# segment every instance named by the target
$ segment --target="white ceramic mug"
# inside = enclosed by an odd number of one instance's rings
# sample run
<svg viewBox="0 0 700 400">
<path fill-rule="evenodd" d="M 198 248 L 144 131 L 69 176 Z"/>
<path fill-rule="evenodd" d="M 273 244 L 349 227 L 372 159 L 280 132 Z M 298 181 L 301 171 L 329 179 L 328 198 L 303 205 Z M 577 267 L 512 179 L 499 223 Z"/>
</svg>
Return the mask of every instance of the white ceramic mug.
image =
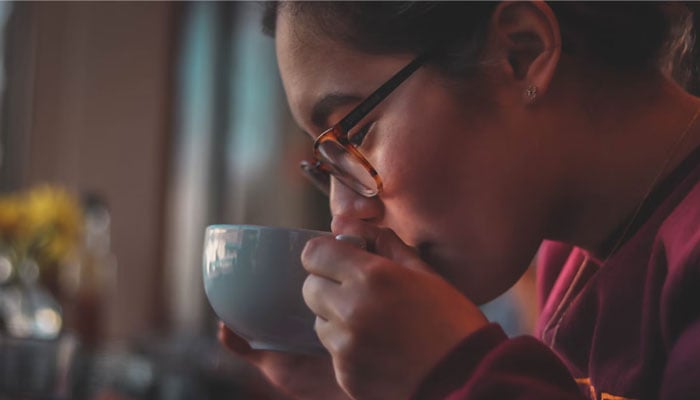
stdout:
<svg viewBox="0 0 700 400">
<path fill-rule="evenodd" d="M 307 274 L 301 263 L 300 256 L 307 240 L 322 235 L 332 235 L 328 232 L 301 229 L 246 225 L 213 225 L 206 228 L 204 244 L 203 265 L 204 287 L 208 300 L 218 317 L 234 332 L 247 340 L 252 348 L 259 349 L 305 353 L 317 353 L 325 351 L 314 330 L 315 317 L 305 304 L 302 295 L 302 287 Z"/>
</svg>

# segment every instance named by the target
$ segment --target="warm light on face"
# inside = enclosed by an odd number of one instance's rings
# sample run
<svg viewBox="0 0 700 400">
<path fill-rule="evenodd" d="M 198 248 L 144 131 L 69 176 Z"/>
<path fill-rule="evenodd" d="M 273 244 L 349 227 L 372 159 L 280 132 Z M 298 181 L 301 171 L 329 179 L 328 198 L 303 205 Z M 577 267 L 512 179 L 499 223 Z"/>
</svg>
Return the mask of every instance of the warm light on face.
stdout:
<svg viewBox="0 0 700 400">
<path fill-rule="evenodd" d="M 345 116 L 342 120 L 319 136 L 314 143 L 314 155 L 316 159 L 312 161 L 302 161 L 301 166 L 305 176 L 311 180 L 314 185 L 327 195 L 330 191 L 330 176 L 334 177 L 359 194 L 366 197 L 372 197 L 382 193 L 382 181 L 377 172 L 369 162 L 348 139 L 348 133 L 369 113 L 409 77 L 425 62 L 428 55 L 424 54 L 417 57 L 382 85 Z"/>
</svg>

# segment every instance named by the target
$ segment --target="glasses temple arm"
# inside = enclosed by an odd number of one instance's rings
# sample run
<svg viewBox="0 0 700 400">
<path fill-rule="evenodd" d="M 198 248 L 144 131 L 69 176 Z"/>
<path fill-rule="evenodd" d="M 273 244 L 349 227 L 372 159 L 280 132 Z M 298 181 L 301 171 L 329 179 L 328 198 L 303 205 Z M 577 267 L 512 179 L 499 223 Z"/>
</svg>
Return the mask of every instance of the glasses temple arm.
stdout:
<svg viewBox="0 0 700 400">
<path fill-rule="evenodd" d="M 402 83 L 425 62 L 428 55 L 424 53 L 415 58 L 414 60 L 398 72 L 350 112 L 346 117 L 341 120 L 338 124 L 344 132 L 348 132 L 353 127 L 373 109 L 378 104 L 382 101 L 397 87 Z"/>
</svg>

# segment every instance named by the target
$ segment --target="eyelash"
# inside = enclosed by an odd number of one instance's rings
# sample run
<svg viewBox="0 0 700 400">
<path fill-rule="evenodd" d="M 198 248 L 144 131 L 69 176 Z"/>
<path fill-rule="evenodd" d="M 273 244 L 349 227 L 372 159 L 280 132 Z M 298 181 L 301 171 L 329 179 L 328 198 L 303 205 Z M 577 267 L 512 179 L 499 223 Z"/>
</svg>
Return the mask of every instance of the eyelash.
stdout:
<svg viewBox="0 0 700 400">
<path fill-rule="evenodd" d="M 364 139 L 371 129 L 373 124 L 374 123 L 370 123 L 365 125 L 360 129 L 353 133 L 348 136 L 348 140 L 353 146 L 357 147 L 361 146 Z"/>
</svg>

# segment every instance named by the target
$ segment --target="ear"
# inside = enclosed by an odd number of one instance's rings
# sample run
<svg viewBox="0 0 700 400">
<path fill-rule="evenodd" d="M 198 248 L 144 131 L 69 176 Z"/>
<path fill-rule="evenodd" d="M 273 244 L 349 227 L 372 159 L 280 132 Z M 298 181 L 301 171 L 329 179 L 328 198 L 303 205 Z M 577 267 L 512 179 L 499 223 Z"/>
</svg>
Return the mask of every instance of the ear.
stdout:
<svg viewBox="0 0 700 400">
<path fill-rule="evenodd" d="M 558 22 L 552 10 L 546 3 L 537 1 L 517 1 L 500 3 L 493 13 L 490 25 L 490 45 L 497 49 L 496 57 L 501 59 L 499 63 L 505 70 L 506 75 L 512 80 L 518 92 L 526 102 L 531 102 L 537 97 L 541 97 L 547 90 L 555 72 L 561 53 L 561 37 Z M 535 93 L 532 92 L 534 86 Z"/>
</svg>

